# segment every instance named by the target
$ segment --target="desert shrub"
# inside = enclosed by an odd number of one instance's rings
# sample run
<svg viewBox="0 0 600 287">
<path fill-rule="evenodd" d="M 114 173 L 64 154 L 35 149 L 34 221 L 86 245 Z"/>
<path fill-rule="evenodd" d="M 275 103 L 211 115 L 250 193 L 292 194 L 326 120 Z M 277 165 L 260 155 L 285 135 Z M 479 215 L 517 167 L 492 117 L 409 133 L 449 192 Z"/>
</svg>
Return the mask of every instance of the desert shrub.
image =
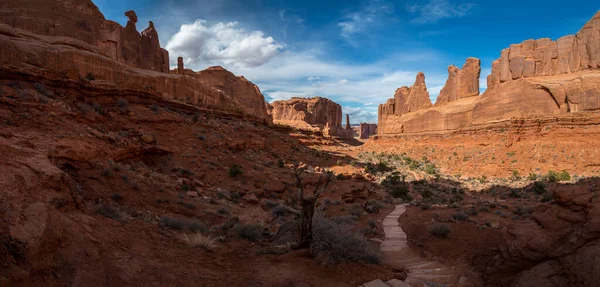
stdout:
<svg viewBox="0 0 600 287">
<path fill-rule="evenodd" d="M 316 258 L 324 263 L 333 264 L 344 262 L 355 262 L 376 263 L 380 263 L 380 256 L 376 249 L 371 247 L 368 241 L 363 235 L 352 230 L 351 225 L 341 224 L 324 218 L 320 215 L 316 215 L 313 220 L 313 239 L 310 248 L 311 251 Z"/>
<path fill-rule="evenodd" d="M 451 215 L 454 220 L 461 221 L 465 221 L 469 218 L 468 214 L 467 214 L 463 212 L 457 212 Z"/>
<path fill-rule="evenodd" d="M 394 170 L 394 168 L 387 165 L 387 163 L 380 161 L 378 164 L 368 163 L 367 164 L 366 168 L 365 166 L 365 171 L 372 174 L 381 173 L 390 172 Z"/>
<path fill-rule="evenodd" d="M 505 217 L 507 216 L 501 211 L 498 210 L 494 213 L 497 215 L 504 218 Z"/>
<path fill-rule="evenodd" d="M 112 177 L 113 174 L 111 169 L 109 168 L 104 168 L 101 173 L 102 176 L 107 177 Z"/>
<path fill-rule="evenodd" d="M 340 181 L 345 180 L 348 178 L 343 174 L 341 173 L 336 175 L 336 179 Z"/>
<path fill-rule="evenodd" d="M 569 173 L 565 170 L 564 170 L 559 173 L 558 174 L 558 180 L 561 181 L 567 181 L 571 179 L 571 177 Z"/>
<path fill-rule="evenodd" d="M 277 206 L 279 205 L 279 204 L 275 202 L 270 200 L 266 200 L 265 204 L 268 209 L 272 209 Z"/>
<path fill-rule="evenodd" d="M 407 186 L 403 185 L 398 185 L 390 187 L 389 186 L 388 191 L 389 195 L 395 198 L 400 198 L 406 201 L 408 201 L 412 200 L 412 197 L 408 194 L 409 190 Z"/>
<path fill-rule="evenodd" d="M 234 164 L 230 167 L 229 172 L 230 177 L 236 177 L 241 174 L 242 174 L 241 166 L 237 164 Z"/>
<path fill-rule="evenodd" d="M 521 196 L 518 189 L 511 189 L 508 196 L 512 198 L 520 198 Z"/>
<path fill-rule="evenodd" d="M 121 220 L 123 217 L 123 212 L 117 207 L 105 204 L 101 204 L 101 205 L 97 207 L 96 212 L 105 217 L 116 220 Z"/>
<path fill-rule="evenodd" d="M 429 174 L 434 175 L 437 173 L 435 165 L 431 163 L 427 163 L 424 168 L 424 171 Z"/>
<path fill-rule="evenodd" d="M 547 193 L 542 197 L 541 202 L 549 202 L 554 200 L 554 198 L 553 194 Z"/>
<path fill-rule="evenodd" d="M 284 163 L 283 159 L 279 158 L 277 164 L 277 165 L 279 168 L 283 168 L 284 167 Z"/>
<path fill-rule="evenodd" d="M 34 89 L 40 93 L 42 95 L 46 97 L 48 97 L 52 95 L 52 93 L 46 89 L 46 87 L 41 83 L 37 82 L 33 84 Z"/>
<path fill-rule="evenodd" d="M 358 217 L 353 215 L 348 215 L 344 216 L 339 216 L 329 219 L 337 224 L 344 224 L 351 225 L 355 223 L 358 219 Z"/>
<path fill-rule="evenodd" d="M 188 222 L 187 226 L 190 231 L 196 233 L 208 234 L 209 230 L 208 226 L 203 222 L 198 220 L 192 220 Z"/>
<path fill-rule="evenodd" d="M 262 233 L 263 229 L 262 225 L 258 224 L 241 224 L 241 223 L 234 226 L 234 232 L 237 237 L 241 239 L 244 239 L 250 241 L 259 241 L 263 239 Z"/>
<path fill-rule="evenodd" d="M 429 233 L 434 236 L 442 238 L 446 238 L 451 231 L 451 229 L 449 225 L 444 223 L 440 223 L 439 222 L 432 224 L 429 228 Z"/>
<path fill-rule="evenodd" d="M 176 230 L 181 230 L 185 228 L 187 226 L 187 222 L 185 220 L 178 218 L 166 217 L 162 217 L 160 221 L 160 224 L 164 227 Z"/>
<path fill-rule="evenodd" d="M 185 203 L 184 206 L 189 209 L 196 209 L 196 205 L 193 203 Z"/>
<path fill-rule="evenodd" d="M 517 181 L 521 179 L 521 177 L 518 171 L 517 170 L 513 170 L 510 178 L 513 181 Z"/>
<path fill-rule="evenodd" d="M 465 212 L 466 214 L 470 216 L 474 216 L 478 215 L 478 210 L 473 207 L 468 209 Z"/>
<path fill-rule="evenodd" d="M 490 208 L 486 206 L 483 206 L 479 208 L 479 212 L 490 212 Z"/>
<path fill-rule="evenodd" d="M 532 186 L 532 191 L 536 193 L 537 194 L 542 194 L 546 193 L 546 185 L 542 182 L 537 182 L 536 180 Z"/>
<path fill-rule="evenodd" d="M 408 165 L 410 170 L 416 170 L 420 168 L 420 166 L 419 162 L 415 161 L 413 161 Z"/>
<path fill-rule="evenodd" d="M 521 216 L 523 215 L 527 215 L 532 213 L 532 208 L 530 207 L 517 206 L 514 212 L 514 214 Z"/>
<path fill-rule="evenodd" d="M 95 80 L 95 76 L 90 72 L 87 73 L 85 78 L 89 81 L 91 81 Z"/>
<path fill-rule="evenodd" d="M 571 179 L 571 177 L 569 173 L 565 170 L 564 170 L 560 172 L 550 171 L 548 171 L 548 172 L 544 177 L 545 180 L 549 182 L 567 181 Z"/>
<path fill-rule="evenodd" d="M 217 212 L 217 213 L 221 215 L 225 215 L 229 214 L 228 210 L 224 207 L 222 207 L 218 209 Z"/>
<path fill-rule="evenodd" d="M 111 194 L 111 199 L 115 200 L 113 201 L 118 201 L 122 200 L 123 197 L 122 196 L 120 193 L 115 193 Z"/>
<path fill-rule="evenodd" d="M 431 205 L 426 203 L 422 203 L 420 206 L 420 209 L 423 210 L 429 210 L 431 209 Z"/>
<path fill-rule="evenodd" d="M 274 207 L 271 210 L 272 215 L 276 217 L 283 217 L 287 213 L 287 209 L 283 206 L 282 205 L 278 205 Z"/>
<path fill-rule="evenodd" d="M 376 221 L 372 219 L 371 219 L 366 223 L 368 223 L 368 227 L 373 229 L 377 228 L 377 221 Z"/>
<path fill-rule="evenodd" d="M 366 209 L 367 211 L 371 210 L 374 212 L 376 211 L 377 213 L 380 209 L 384 208 L 384 204 L 377 200 L 371 199 L 367 201 L 366 205 Z"/>
<path fill-rule="evenodd" d="M 209 251 L 215 248 L 215 240 L 211 236 L 207 236 L 199 233 L 195 233 L 193 234 L 183 234 L 182 236 L 182 240 L 188 245 L 192 247 L 202 248 L 203 249 Z"/>
<path fill-rule="evenodd" d="M 129 105 L 128 101 L 122 98 L 119 98 L 116 103 L 117 107 L 121 110 L 120 111 L 124 113 L 129 111 Z"/>
<path fill-rule="evenodd" d="M 529 180 L 537 180 L 538 176 L 538 175 L 534 173 L 530 173 L 527 178 Z"/>
<path fill-rule="evenodd" d="M 385 177 L 381 184 L 386 186 L 390 186 L 398 184 L 402 182 L 402 179 L 398 172 L 394 173 Z"/>
</svg>

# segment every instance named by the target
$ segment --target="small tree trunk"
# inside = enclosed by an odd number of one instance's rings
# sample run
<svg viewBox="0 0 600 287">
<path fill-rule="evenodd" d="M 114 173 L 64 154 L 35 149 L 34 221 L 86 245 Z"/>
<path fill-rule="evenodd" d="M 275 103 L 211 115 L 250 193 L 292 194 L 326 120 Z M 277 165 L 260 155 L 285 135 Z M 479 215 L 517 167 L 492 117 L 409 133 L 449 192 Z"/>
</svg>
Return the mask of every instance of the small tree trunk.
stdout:
<svg viewBox="0 0 600 287">
<path fill-rule="evenodd" d="M 312 240 L 312 221 L 315 209 L 317 197 L 310 197 L 308 198 L 302 198 L 301 203 L 302 207 L 301 212 L 299 228 L 299 241 L 295 248 L 295 249 L 308 248 Z"/>
</svg>

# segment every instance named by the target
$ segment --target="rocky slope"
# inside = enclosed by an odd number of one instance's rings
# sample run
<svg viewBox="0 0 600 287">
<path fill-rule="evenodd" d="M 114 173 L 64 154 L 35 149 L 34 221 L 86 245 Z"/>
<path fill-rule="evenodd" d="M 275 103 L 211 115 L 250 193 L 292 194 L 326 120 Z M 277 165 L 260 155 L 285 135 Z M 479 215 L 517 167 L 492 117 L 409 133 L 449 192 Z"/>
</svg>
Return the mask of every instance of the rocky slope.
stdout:
<svg viewBox="0 0 600 287">
<path fill-rule="evenodd" d="M 54 81 L 67 80 L 80 85 L 93 85 L 95 89 L 126 94 L 149 94 L 169 100 L 173 100 L 217 109 L 243 113 L 270 122 L 270 118 L 267 114 L 264 98 L 255 85 L 222 69 L 218 74 L 210 73 L 201 73 L 190 76 L 169 73 L 168 53 L 160 47 L 157 34 L 151 22 L 149 27 L 140 34 L 136 29 L 137 17 L 133 11 L 128 11 L 129 22 L 125 28 L 114 22 L 106 20 L 90 0 L 64 1 L 52 0 L 43 5 L 35 1 L 3 1 L 0 5 L 0 13 L 7 13 L 0 18 L 0 58 L 3 69 L 10 74 L 26 74 L 33 77 Z M 54 9 L 47 9 L 49 4 Z"/>
<path fill-rule="evenodd" d="M 600 91 L 600 70 L 598 64 L 600 57 L 600 49 L 598 45 L 600 34 L 600 11 L 575 35 L 567 36 L 554 41 L 549 39 L 529 40 L 511 47 L 502 51 L 500 59 L 492 62 L 492 72 L 488 79 L 488 89 L 478 98 L 479 61 L 472 58 L 468 59 L 462 70 L 449 66 L 449 77 L 434 107 L 429 107 L 425 104 L 409 110 L 406 100 L 417 100 L 417 97 L 403 97 L 407 90 L 406 86 L 397 90 L 393 98 L 379 107 L 379 134 L 392 134 L 448 131 L 515 118 L 527 118 L 552 115 L 563 116 L 570 113 L 596 111 L 600 106 L 598 95 Z"/>
<path fill-rule="evenodd" d="M 271 104 L 273 121 L 275 123 L 308 130 L 322 131 L 326 135 L 347 138 L 353 138 L 353 131 L 348 124 L 346 128 L 342 128 L 342 109 L 340 105 L 328 99 L 319 97 L 309 98 L 301 98 L 295 97 L 286 101 L 276 101 Z"/>
</svg>

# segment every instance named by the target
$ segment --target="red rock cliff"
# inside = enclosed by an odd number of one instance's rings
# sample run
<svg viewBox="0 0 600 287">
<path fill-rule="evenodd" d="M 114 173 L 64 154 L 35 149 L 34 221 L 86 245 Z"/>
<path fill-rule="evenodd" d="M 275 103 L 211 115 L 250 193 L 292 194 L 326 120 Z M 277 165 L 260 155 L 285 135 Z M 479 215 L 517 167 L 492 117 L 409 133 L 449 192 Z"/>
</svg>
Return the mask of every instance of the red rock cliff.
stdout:
<svg viewBox="0 0 600 287">
<path fill-rule="evenodd" d="M 470 57 L 461 70 L 451 65 L 448 70 L 449 77 L 439 96 L 435 106 L 419 105 L 415 110 L 410 94 L 414 88 L 402 87 L 396 91 L 394 98 L 379 106 L 378 134 L 387 134 L 433 132 L 453 130 L 516 118 L 558 116 L 576 112 L 600 110 L 600 23 L 600 11 L 575 35 L 563 37 L 555 41 L 549 39 L 529 40 L 502 50 L 500 59 L 492 62 L 492 72 L 488 79 L 488 89 L 478 98 L 479 60 Z"/>
<path fill-rule="evenodd" d="M 195 73 L 191 71 L 180 75 L 169 73 L 168 52 L 160 47 L 157 31 L 152 23 L 140 34 L 136 29 L 137 15 L 132 10 L 125 13 L 129 20 L 126 27 L 105 19 L 96 6 L 89 0 L 61 1 L 57 0 L 39 1 L 30 0 L 18 1 L 9 0 L 0 2 L 0 62 L 5 70 L 16 73 L 22 73 L 50 79 L 69 79 L 75 81 L 83 81 L 88 75 L 93 77 L 93 85 L 97 87 L 143 94 L 156 94 L 167 100 L 178 100 L 191 104 L 204 105 L 223 110 L 237 111 L 261 118 L 270 122 L 271 118 L 267 113 L 264 98 L 256 86 L 242 77 L 237 77 L 221 68 L 216 71 Z"/>
<path fill-rule="evenodd" d="M 347 129 L 342 128 L 342 109 L 340 105 L 328 99 L 319 97 L 309 98 L 300 98 L 296 97 L 286 101 L 276 101 L 271 104 L 272 108 L 273 123 L 287 125 L 302 129 L 322 131 L 327 135 L 336 136 L 347 138 L 351 138 L 353 133 L 351 128 Z"/>
</svg>

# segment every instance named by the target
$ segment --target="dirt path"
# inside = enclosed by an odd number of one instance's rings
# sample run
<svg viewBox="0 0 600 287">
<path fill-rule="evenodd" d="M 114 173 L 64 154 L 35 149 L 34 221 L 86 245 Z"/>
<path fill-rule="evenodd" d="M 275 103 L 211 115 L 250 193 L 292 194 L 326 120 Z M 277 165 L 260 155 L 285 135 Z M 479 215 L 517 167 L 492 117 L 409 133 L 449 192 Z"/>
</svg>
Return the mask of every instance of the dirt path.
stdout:
<svg viewBox="0 0 600 287">
<path fill-rule="evenodd" d="M 459 276 L 466 270 L 466 266 L 447 266 L 438 262 L 430 260 L 421 255 L 419 251 L 408 248 L 407 235 L 401 228 L 398 221 L 399 217 L 407 210 L 405 204 L 396 205 L 395 210 L 385 217 L 383 223 L 385 238 L 381 244 L 380 249 L 383 255 L 383 262 L 391 266 L 405 269 L 408 274 L 405 281 L 394 280 L 386 282 L 380 280 L 376 280 L 363 284 L 364 287 L 382 287 L 391 286 L 396 287 L 403 286 L 472 286 L 468 282 L 468 278 Z"/>
</svg>

